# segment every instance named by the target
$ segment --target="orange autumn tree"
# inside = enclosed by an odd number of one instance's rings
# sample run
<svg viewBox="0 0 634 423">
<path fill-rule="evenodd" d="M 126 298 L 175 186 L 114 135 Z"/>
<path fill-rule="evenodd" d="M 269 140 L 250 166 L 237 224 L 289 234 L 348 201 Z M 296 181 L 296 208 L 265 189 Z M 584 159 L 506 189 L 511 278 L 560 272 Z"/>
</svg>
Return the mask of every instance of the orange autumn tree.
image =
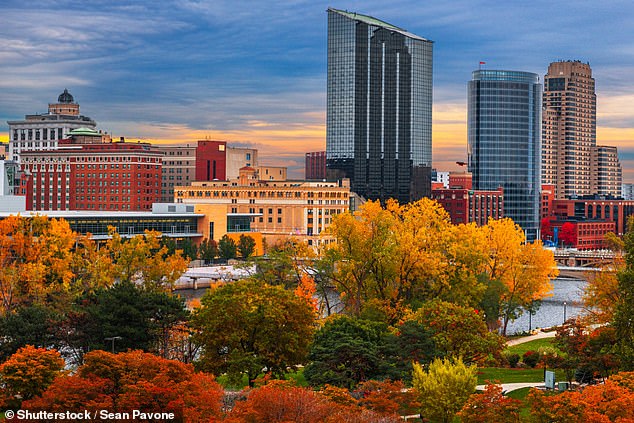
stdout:
<svg viewBox="0 0 634 423">
<path fill-rule="evenodd" d="M 484 392 L 472 394 L 462 409 L 458 414 L 462 423 L 509 423 L 520 422 L 520 418 L 519 414 L 522 402 L 518 400 L 506 397 L 502 393 L 503 389 L 501 385 L 487 383 Z"/>
<path fill-rule="evenodd" d="M 0 366 L 0 388 L 0 408 L 20 408 L 21 400 L 28 400 L 40 394 L 61 374 L 65 363 L 58 351 L 35 347 L 28 345 L 19 350 Z"/>
<path fill-rule="evenodd" d="M 193 366 L 139 351 L 132 351 L 125 353 L 113 354 L 102 351 L 94 351 L 85 355 L 85 364 L 79 367 L 75 375 L 57 378 L 49 388 L 38 397 L 24 403 L 23 407 L 33 410 L 62 411 L 98 410 L 105 409 L 115 412 L 129 412 L 133 410 L 139 410 L 143 412 L 172 412 L 183 421 L 204 422 L 219 420 L 223 390 L 211 376 L 195 372 Z"/>
<path fill-rule="evenodd" d="M 634 415 L 634 392 L 627 387 L 620 385 L 609 378 L 604 384 L 585 387 L 582 391 L 567 391 L 559 395 L 549 396 L 533 389 L 527 399 L 530 409 L 532 421 L 547 422 L 631 422 Z"/>
</svg>

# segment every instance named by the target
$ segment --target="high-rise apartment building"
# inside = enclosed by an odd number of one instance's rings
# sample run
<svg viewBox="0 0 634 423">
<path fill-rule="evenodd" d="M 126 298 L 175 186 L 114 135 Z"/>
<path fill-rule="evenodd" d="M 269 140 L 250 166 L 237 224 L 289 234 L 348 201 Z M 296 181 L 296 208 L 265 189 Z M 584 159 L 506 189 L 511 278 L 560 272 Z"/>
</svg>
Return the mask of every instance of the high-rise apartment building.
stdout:
<svg viewBox="0 0 634 423">
<path fill-rule="evenodd" d="M 523 228 L 529 241 L 537 239 L 539 226 L 540 188 L 542 87 L 537 74 L 525 72 L 496 70 L 479 70 L 473 72 L 472 79 L 468 85 L 468 125 L 469 169 L 472 173 L 473 189 L 492 191 L 502 187 L 504 195 L 504 215 L 511 218 Z"/>
<path fill-rule="evenodd" d="M 23 121 L 8 121 L 9 129 L 9 158 L 20 163 L 20 152 L 26 150 L 30 151 L 55 150 L 59 140 L 67 138 L 68 133 L 74 129 L 84 128 L 95 129 L 96 125 L 95 121 L 88 117 L 80 115 L 79 104 L 75 102 L 74 97 L 65 89 L 63 93 L 59 95 L 57 103 L 49 103 L 48 108 L 48 113 L 42 114 L 26 115 Z"/>
<path fill-rule="evenodd" d="M 595 81 L 589 64 L 578 61 L 558 61 L 550 64 L 544 78 L 542 148 L 542 183 L 555 186 L 555 198 L 568 198 L 594 194 L 620 196 L 621 168 L 615 147 L 596 146 L 596 104 Z"/>
<path fill-rule="evenodd" d="M 433 42 L 370 16 L 329 8 L 328 12 L 327 143 L 326 142 L 328 177 L 351 178 L 352 191 L 366 198 L 385 200 L 392 197 L 404 203 L 430 195 L 431 181 L 432 50 Z"/>
</svg>

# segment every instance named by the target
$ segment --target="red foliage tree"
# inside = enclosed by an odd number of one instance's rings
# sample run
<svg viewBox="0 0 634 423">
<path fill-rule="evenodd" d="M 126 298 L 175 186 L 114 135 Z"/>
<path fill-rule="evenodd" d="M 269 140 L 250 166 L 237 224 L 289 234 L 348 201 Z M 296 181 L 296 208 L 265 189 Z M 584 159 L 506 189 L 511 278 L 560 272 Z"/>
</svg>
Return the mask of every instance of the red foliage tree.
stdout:
<svg viewBox="0 0 634 423">
<path fill-rule="evenodd" d="M 552 239 L 554 234 L 553 231 L 550 219 L 548 217 L 544 217 L 541 221 L 541 234 L 542 240 L 550 240 Z"/>
<path fill-rule="evenodd" d="M 463 423 L 505 423 L 520 422 L 519 413 L 521 405 L 521 401 L 505 397 L 502 393 L 502 386 L 488 383 L 485 388 L 484 392 L 471 395 L 469 399 L 460 412 L 458 413 Z"/>
<path fill-rule="evenodd" d="M 559 239 L 564 245 L 575 246 L 577 245 L 577 236 L 575 223 L 567 222 L 561 226 L 559 233 Z"/>
<path fill-rule="evenodd" d="M 206 422 L 219 420 L 223 390 L 210 375 L 194 372 L 193 366 L 139 351 L 117 354 L 112 354 L 102 351 L 95 351 L 85 355 L 85 364 L 80 366 L 75 376 L 58 378 L 53 383 L 40 397 L 24 403 L 24 408 L 35 410 L 60 411 L 107 410 L 114 412 L 130 412 L 135 409 L 146 413 L 173 412 L 178 419 L 189 422 Z"/>
</svg>

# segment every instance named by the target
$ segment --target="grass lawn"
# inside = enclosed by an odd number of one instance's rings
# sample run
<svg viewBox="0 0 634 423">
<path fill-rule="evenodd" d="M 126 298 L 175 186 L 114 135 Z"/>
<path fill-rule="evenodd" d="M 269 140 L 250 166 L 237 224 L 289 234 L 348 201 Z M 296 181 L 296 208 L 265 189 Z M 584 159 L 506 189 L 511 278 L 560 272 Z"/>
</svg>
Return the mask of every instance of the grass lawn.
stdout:
<svg viewBox="0 0 634 423">
<path fill-rule="evenodd" d="M 544 376 L 544 372 L 543 368 L 478 368 L 478 384 L 485 384 L 487 379 L 492 382 L 497 381 L 501 383 L 511 383 L 536 382 L 543 381 Z M 564 372 L 556 369 L 556 380 L 566 380 Z"/>
<path fill-rule="evenodd" d="M 506 350 L 512 353 L 520 354 L 520 358 L 528 350 L 538 351 L 540 347 L 555 347 L 554 338 L 547 338 L 543 339 L 538 339 L 524 343 L 512 346 L 507 347 Z"/>
</svg>

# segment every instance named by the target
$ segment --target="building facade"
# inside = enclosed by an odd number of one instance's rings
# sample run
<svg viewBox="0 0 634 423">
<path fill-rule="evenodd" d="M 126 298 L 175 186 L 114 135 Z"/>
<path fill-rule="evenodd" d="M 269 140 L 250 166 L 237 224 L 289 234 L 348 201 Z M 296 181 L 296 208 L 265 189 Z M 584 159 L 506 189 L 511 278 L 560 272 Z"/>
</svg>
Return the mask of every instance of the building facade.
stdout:
<svg viewBox="0 0 634 423">
<path fill-rule="evenodd" d="M 430 195 L 431 180 L 432 42 L 395 26 L 369 16 L 328 8 L 327 132 L 326 141 L 328 177 L 350 178 L 353 191 L 368 199 L 379 200 L 396 199 L 400 202 L 408 202 Z"/>
<path fill-rule="evenodd" d="M 261 233 L 271 245 L 290 236 L 305 240 L 311 245 L 320 243 L 320 234 L 329 226 L 334 215 L 348 211 L 350 206 L 350 188 L 348 183 L 292 181 L 273 181 L 259 180 L 255 169 L 247 166 L 241 170 L 240 176 L 237 180 L 202 182 L 196 182 L 189 186 L 176 187 L 175 202 L 199 205 L 219 205 L 224 207 L 219 215 L 226 216 L 226 228 L 219 228 L 226 232 L 239 232 L 246 228 L 252 231 Z M 216 227 L 211 233 L 221 233 Z"/>
<path fill-rule="evenodd" d="M 468 127 L 469 169 L 472 174 L 473 186 L 475 190 L 495 191 L 501 186 L 504 192 L 504 214 L 522 227 L 529 241 L 538 240 L 541 178 L 541 122 L 542 88 L 537 74 L 517 71 L 491 70 L 473 71 L 472 78 L 468 85 Z"/>
<path fill-rule="evenodd" d="M 569 198 L 596 194 L 620 196 L 621 168 L 618 158 L 616 147 L 597 146 L 596 131 L 596 122 L 597 100 L 595 90 L 595 83 L 590 65 L 579 61 L 558 61 L 550 64 L 544 78 L 542 148 L 542 183 L 555 186 L 555 198 Z"/>
<path fill-rule="evenodd" d="M 305 158 L 305 180 L 322 180 L 326 179 L 326 151 L 320 151 L 318 152 L 312 152 L 306 153 Z"/>
<path fill-rule="evenodd" d="M 21 169 L 29 177 L 26 193 L 28 210 L 85 210 L 108 211 L 150 211 L 153 203 L 159 202 L 163 155 L 149 144 L 145 143 L 105 142 L 101 134 L 84 128 L 69 132 L 71 139 L 59 140 L 57 149 L 42 151 L 22 151 Z"/>
<path fill-rule="evenodd" d="M 240 169 L 246 166 L 255 168 L 259 165 L 258 156 L 258 150 L 253 148 L 233 147 L 227 147 L 226 152 L 226 173 L 225 180 L 230 180 L 237 179 L 240 174 Z"/>
<path fill-rule="evenodd" d="M 432 199 L 436 200 L 449 214 L 453 225 L 475 222 L 479 226 L 486 225 L 489 219 L 499 219 L 504 217 L 504 193 L 501 188 L 494 191 L 481 191 L 462 188 L 457 188 L 453 189 L 440 189 L 432 190 Z"/>
<path fill-rule="evenodd" d="M 634 200 L 634 184 L 632 183 L 622 183 L 622 191 L 621 197 L 626 200 Z"/>
<path fill-rule="evenodd" d="M 593 221 L 604 221 L 615 222 L 614 232 L 620 236 L 624 235 L 627 230 L 627 219 L 634 214 L 634 201 L 630 200 L 624 200 L 600 198 L 579 199 L 555 199 L 552 204 L 552 209 L 549 214 L 561 220 L 571 219 Z"/>
<path fill-rule="evenodd" d="M 24 120 L 18 121 L 8 121 L 9 129 L 9 157 L 19 163 L 21 159 L 21 152 L 26 150 L 33 151 L 48 151 L 56 149 L 59 141 L 68 137 L 68 133 L 73 129 L 84 128 L 96 129 L 96 122 L 88 117 L 80 115 L 79 104 L 75 102 L 73 97 L 66 88 L 63 93 L 59 95 L 57 103 L 50 103 L 48 107 L 48 113 L 44 114 L 26 115 Z"/>
</svg>

